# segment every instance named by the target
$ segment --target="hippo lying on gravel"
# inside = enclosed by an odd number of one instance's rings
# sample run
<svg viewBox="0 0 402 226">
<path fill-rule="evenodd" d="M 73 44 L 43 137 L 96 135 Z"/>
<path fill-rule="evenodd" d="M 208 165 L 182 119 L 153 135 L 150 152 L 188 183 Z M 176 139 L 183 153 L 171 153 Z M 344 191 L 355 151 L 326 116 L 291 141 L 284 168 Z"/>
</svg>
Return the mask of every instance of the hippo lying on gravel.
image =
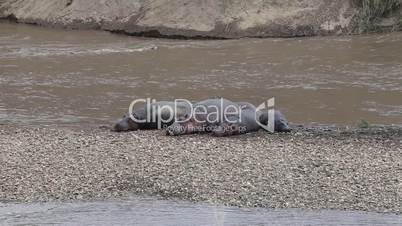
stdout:
<svg viewBox="0 0 402 226">
<path fill-rule="evenodd" d="M 291 132 L 291 130 L 288 124 L 288 122 L 284 115 L 279 111 L 277 110 L 275 110 L 274 115 L 275 118 L 274 127 L 275 132 Z M 268 112 L 260 112 L 259 120 L 261 124 L 266 125 L 268 125 L 269 117 L 269 116 Z"/>
<path fill-rule="evenodd" d="M 228 136 L 248 133 L 258 131 L 263 125 L 267 125 L 269 116 L 268 112 L 257 111 L 256 107 L 250 103 L 244 102 L 236 103 L 226 99 L 220 98 L 213 99 L 208 99 L 197 103 L 193 105 L 193 113 L 191 117 L 185 121 L 176 122 L 167 128 L 167 135 L 177 136 L 187 134 L 209 132 L 216 136 Z M 275 110 L 275 132 L 290 132 L 290 130 L 287 121 L 281 112 Z"/>
<path fill-rule="evenodd" d="M 183 117 L 191 112 L 191 104 L 187 102 L 159 101 L 161 102 L 147 103 L 140 108 L 132 112 L 132 118 L 129 113 L 125 114 L 122 119 L 117 122 L 113 127 L 112 131 L 120 132 L 140 130 L 155 129 L 160 129 L 165 128 L 170 125 L 174 122 L 176 117 Z"/>
<path fill-rule="evenodd" d="M 190 102 L 183 102 L 163 101 L 145 104 L 140 108 L 132 112 L 132 116 L 128 113 L 114 125 L 113 131 L 119 132 L 152 129 L 160 129 L 167 128 L 166 133 L 168 135 L 176 136 L 188 134 L 201 133 L 210 133 L 215 136 L 228 136 L 248 133 L 257 131 L 268 124 L 269 115 L 268 112 L 257 111 L 255 106 L 246 102 L 234 102 L 220 97 L 205 100 L 192 105 Z M 291 132 L 286 119 L 281 112 L 275 110 L 275 132 Z"/>
</svg>

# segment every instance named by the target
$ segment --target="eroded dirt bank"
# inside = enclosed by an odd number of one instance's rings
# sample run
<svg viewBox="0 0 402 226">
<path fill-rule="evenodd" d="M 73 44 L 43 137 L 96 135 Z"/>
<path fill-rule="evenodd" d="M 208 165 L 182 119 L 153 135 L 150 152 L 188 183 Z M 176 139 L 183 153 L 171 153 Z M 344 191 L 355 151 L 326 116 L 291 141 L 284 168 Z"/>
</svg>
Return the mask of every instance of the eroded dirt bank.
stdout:
<svg viewBox="0 0 402 226">
<path fill-rule="evenodd" d="M 88 199 L 99 199 L 124 196 L 130 194 L 146 194 L 196 201 L 205 201 L 237 206 L 285 208 L 328 208 L 401 213 L 402 189 L 402 128 L 341 129 L 337 128 L 295 128 L 291 134 L 268 134 L 262 131 L 257 133 L 228 138 L 214 138 L 207 135 L 199 135 L 179 137 L 166 137 L 162 131 L 143 131 L 128 133 L 112 133 L 105 129 L 71 130 L 0 125 L 0 200 L 17 201 Z"/>
<path fill-rule="evenodd" d="M 237 0 L 233 1 L 217 0 L 198 1 L 188 0 L 103 0 L 1 0 L 0 4 L 0 18 L 6 18 L 23 23 L 70 28 L 82 28 L 101 29 L 135 35 L 161 37 L 204 38 L 275 37 L 284 37 L 307 36 L 330 34 L 342 34 L 354 32 L 358 24 L 355 19 L 361 14 L 362 4 L 355 0 L 303 0 L 299 1 L 287 0 L 265 0 L 251 1 Z M 390 27 L 395 28 L 399 21 L 392 16 L 384 15 L 390 13 L 383 13 L 379 17 L 386 16 L 390 17 L 383 20 L 375 21 L 383 27 Z"/>
</svg>

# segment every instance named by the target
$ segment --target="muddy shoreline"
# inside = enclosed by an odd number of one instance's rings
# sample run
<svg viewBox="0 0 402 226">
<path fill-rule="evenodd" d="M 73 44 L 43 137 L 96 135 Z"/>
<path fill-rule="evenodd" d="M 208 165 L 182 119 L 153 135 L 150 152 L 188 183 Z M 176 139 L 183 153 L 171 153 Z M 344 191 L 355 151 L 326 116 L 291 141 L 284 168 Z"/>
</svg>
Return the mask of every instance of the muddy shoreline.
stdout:
<svg viewBox="0 0 402 226">
<path fill-rule="evenodd" d="M 165 137 L 162 131 L 144 131 L 128 133 L 114 133 L 100 128 L 83 130 L 63 128 L 46 128 L 5 125 L 0 125 L 0 200 L 23 202 L 59 200 L 87 200 L 125 197 L 133 194 L 150 195 L 194 201 L 203 201 L 228 205 L 250 207 L 326 209 L 341 209 L 383 212 L 402 213 L 402 127 L 383 127 L 364 129 L 337 128 L 331 127 L 298 127 L 290 134 L 268 134 L 263 132 L 228 138 L 214 138 L 207 135 L 199 135 L 180 137 Z"/>
</svg>

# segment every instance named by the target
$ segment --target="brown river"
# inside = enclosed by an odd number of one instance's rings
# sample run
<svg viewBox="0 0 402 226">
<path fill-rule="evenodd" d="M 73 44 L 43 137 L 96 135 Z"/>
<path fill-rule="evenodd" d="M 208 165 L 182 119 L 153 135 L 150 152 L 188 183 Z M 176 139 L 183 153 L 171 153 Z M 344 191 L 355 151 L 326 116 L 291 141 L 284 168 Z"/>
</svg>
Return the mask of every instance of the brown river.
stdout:
<svg viewBox="0 0 402 226">
<path fill-rule="evenodd" d="M 0 24 L 0 123 L 38 125 L 90 126 L 109 125 L 126 112 L 131 101 L 137 98 L 151 97 L 160 100 L 183 98 L 195 101 L 214 96 L 221 96 L 238 101 L 247 101 L 257 104 L 276 96 L 276 107 L 286 114 L 290 122 L 300 124 L 324 124 L 355 125 L 362 119 L 373 124 L 402 124 L 402 33 L 384 34 L 380 35 L 281 39 L 202 40 L 175 40 L 136 38 L 99 31 L 68 31 L 5 23 Z"/>
<path fill-rule="evenodd" d="M 0 23 L 0 124 L 16 124 L 50 126 L 97 127 L 101 125 L 110 125 L 125 112 L 133 99 L 150 97 L 159 100 L 184 98 L 195 101 L 214 96 L 221 96 L 237 101 L 248 101 L 257 104 L 276 96 L 276 106 L 286 114 L 290 122 L 300 124 L 330 124 L 355 126 L 361 119 L 373 124 L 389 125 L 393 124 L 402 125 L 402 33 L 385 34 L 381 35 L 282 39 L 200 40 L 173 40 L 136 38 L 99 31 L 68 31 L 5 23 Z M 350 211 L 337 211 L 245 209 L 191 203 L 183 201 L 158 200 L 154 198 L 135 197 L 127 200 L 82 202 L 40 203 L 14 203 L 0 202 L 0 225 L 33 225 L 40 224 L 63 225 L 134 225 L 140 223 L 144 225 L 289 225 L 401 225 L 402 217 L 398 215 L 369 213 Z"/>
</svg>

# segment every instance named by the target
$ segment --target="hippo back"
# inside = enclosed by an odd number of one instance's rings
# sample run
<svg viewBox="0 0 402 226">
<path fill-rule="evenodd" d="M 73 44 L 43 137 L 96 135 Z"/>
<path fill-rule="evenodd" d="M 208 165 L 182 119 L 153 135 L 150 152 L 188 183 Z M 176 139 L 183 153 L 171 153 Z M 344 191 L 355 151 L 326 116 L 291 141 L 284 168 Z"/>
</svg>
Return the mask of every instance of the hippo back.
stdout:
<svg viewBox="0 0 402 226">
<path fill-rule="evenodd" d="M 239 105 L 241 109 L 241 119 L 240 124 L 243 128 L 247 129 L 243 132 L 252 132 L 257 131 L 260 129 L 260 125 L 258 120 L 260 117 L 261 112 L 257 111 L 255 106 L 253 104 L 246 102 L 238 102 Z"/>
<path fill-rule="evenodd" d="M 135 117 L 139 119 L 146 120 L 146 122 L 142 124 L 143 129 L 157 129 L 159 125 L 158 124 L 159 120 L 161 120 L 163 126 L 169 126 L 175 121 L 176 117 L 183 117 L 191 112 L 191 105 L 186 102 L 163 101 L 159 101 L 150 104 L 150 105 L 147 104 L 136 110 L 134 112 Z"/>
<path fill-rule="evenodd" d="M 208 99 L 194 104 L 194 114 L 195 112 L 194 118 L 195 116 L 198 121 L 204 121 L 209 125 L 214 125 L 218 124 L 222 122 L 222 120 L 225 120 L 225 117 L 220 117 L 224 112 L 227 108 L 228 112 L 230 112 L 234 113 L 235 112 L 235 108 L 239 109 L 241 107 L 236 103 L 231 101 L 223 98 L 216 98 L 214 99 Z M 235 120 L 239 118 L 239 116 L 233 115 L 231 115 L 231 120 Z M 202 111 L 206 108 L 206 112 Z M 208 120 L 207 119 L 207 115 L 208 117 L 209 115 Z"/>
</svg>

